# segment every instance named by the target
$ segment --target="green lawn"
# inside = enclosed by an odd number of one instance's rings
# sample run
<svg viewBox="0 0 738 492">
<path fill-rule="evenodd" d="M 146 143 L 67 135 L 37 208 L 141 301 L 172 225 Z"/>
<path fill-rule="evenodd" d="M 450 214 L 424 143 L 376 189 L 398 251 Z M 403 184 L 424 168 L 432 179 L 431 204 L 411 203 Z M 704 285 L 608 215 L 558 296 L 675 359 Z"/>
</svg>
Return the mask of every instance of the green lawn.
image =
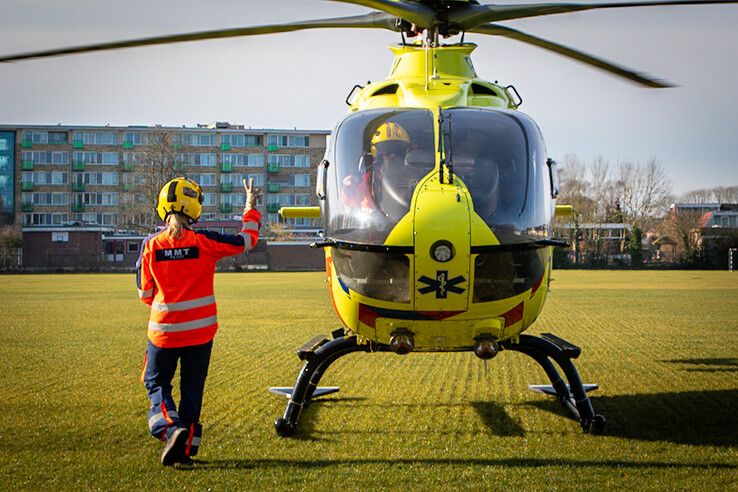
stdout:
<svg viewBox="0 0 738 492">
<path fill-rule="evenodd" d="M 303 416 L 301 431 L 295 439 L 278 439 L 271 422 L 284 411 L 284 400 L 266 392 L 269 385 L 292 385 L 300 366 L 294 350 L 314 335 L 337 327 L 322 273 L 220 273 L 215 280 L 220 322 L 204 402 L 204 432 L 199 465 L 193 469 L 165 469 L 158 464 L 160 445 L 148 435 L 146 393 L 138 379 L 145 345 L 146 307 L 137 300 L 133 275 L 37 275 L 0 277 L 0 298 L 5 312 L 0 323 L 0 414 L 0 489 L 233 489 L 500 488 L 510 486 L 517 490 L 629 488 L 640 489 L 738 490 L 738 272 L 667 272 L 557 271 L 542 316 L 528 333 L 554 332 L 584 348 L 577 365 L 585 382 L 598 382 L 602 388 L 592 396 L 595 410 L 609 418 L 605 436 L 583 435 L 575 422 L 565 418 L 553 400 L 526 390 L 527 383 L 547 383 L 543 370 L 520 354 L 505 352 L 489 363 L 489 374 L 472 354 L 354 354 L 334 364 L 322 382 L 341 386 L 341 392 L 309 407 Z"/>
</svg>

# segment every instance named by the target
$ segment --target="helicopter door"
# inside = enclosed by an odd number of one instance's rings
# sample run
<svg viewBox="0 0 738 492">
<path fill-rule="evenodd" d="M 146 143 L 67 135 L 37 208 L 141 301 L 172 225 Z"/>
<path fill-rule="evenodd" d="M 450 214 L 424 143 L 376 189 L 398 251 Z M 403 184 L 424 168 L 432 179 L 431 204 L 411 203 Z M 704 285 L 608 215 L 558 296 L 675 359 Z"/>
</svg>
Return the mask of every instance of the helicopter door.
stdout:
<svg viewBox="0 0 738 492">
<path fill-rule="evenodd" d="M 415 245 L 414 252 L 414 290 L 415 309 L 434 319 L 441 319 L 467 310 L 470 285 L 470 209 L 468 195 L 462 188 L 439 185 L 438 176 L 434 175 L 424 183 L 418 193 L 413 212 Z"/>
</svg>

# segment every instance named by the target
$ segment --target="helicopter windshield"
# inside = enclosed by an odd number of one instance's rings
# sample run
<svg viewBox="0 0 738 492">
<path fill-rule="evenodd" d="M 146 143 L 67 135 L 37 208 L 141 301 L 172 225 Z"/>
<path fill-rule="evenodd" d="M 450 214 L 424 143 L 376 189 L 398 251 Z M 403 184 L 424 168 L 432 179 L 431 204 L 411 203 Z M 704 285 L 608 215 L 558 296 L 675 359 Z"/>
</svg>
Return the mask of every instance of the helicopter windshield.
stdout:
<svg viewBox="0 0 738 492">
<path fill-rule="evenodd" d="M 464 183 L 470 192 L 475 212 L 484 220 L 503 244 L 522 242 L 549 236 L 553 211 L 548 172 L 546 165 L 546 152 L 540 132 L 533 120 L 520 112 L 494 109 L 458 108 L 442 112 L 443 119 L 450 128 L 450 137 L 446 143 L 447 158 L 453 163 L 453 171 Z"/>
<path fill-rule="evenodd" d="M 413 193 L 417 185 L 435 166 L 433 118 L 431 111 L 418 109 L 394 110 L 381 109 L 360 112 L 348 116 L 338 127 L 335 133 L 334 161 L 328 169 L 326 192 L 330 198 L 328 207 L 326 232 L 328 236 L 338 239 L 369 244 L 383 244 L 392 229 L 409 210 Z"/>
</svg>

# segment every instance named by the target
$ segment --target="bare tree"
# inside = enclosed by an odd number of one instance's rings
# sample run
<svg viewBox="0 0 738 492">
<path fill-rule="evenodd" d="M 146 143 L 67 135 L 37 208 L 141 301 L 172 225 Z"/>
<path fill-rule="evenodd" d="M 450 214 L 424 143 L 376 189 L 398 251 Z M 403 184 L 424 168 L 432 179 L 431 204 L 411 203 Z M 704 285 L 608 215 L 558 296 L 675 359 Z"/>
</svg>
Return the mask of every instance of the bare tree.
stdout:
<svg viewBox="0 0 738 492">
<path fill-rule="evenodd" d="M 129 159 L 124 161 L 124 166 L 134 165 L 132 171 L 124 175 L 124 191 L 121 202 L 121 216 L 119 222 L 120 226 L 145 232 L 153 230 L 158 220 L 155 213 L 159 192 L 164 183 L 182 174 L 183 165 L 179 151 L 180 147 L 179 136 L 172 130 L 163 130 L 148 135 L 148 141 L 140 149 L 126 154 Z"/>
<path fill-rule="evenodd" d="M 624 215 L 624 219 L 638 225 L 643 228 L 646 221 L 663 216 L 671 200 L 671 194 L 672 186 L 662 165 L 654 158 L 650 158 L 645 164 L 641 164 L 629 161 L 623 161 L 618 166 L 618 177 L 617 182 L 619 199 Z"/>
</svg>

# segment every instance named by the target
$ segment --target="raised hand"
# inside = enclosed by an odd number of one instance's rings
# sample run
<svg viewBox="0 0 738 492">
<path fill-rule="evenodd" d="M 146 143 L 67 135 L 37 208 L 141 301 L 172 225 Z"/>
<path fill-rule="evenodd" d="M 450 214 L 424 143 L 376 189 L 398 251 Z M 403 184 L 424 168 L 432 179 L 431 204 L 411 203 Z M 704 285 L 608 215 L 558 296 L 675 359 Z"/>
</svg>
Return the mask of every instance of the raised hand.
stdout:
<svg viewBox="0 0 738 492">
<path fill-rule="evenodd" d="M 254 186 L 254 179 L 250 178 L 247 183 L 247 179 L 243 179 L 243 184 L 246 195 L 246 202 L 245 209 L 248 210 L 256 208 L 257 201 L 260 196 L 260 189 L 255 187 Z"/>
</svg>

